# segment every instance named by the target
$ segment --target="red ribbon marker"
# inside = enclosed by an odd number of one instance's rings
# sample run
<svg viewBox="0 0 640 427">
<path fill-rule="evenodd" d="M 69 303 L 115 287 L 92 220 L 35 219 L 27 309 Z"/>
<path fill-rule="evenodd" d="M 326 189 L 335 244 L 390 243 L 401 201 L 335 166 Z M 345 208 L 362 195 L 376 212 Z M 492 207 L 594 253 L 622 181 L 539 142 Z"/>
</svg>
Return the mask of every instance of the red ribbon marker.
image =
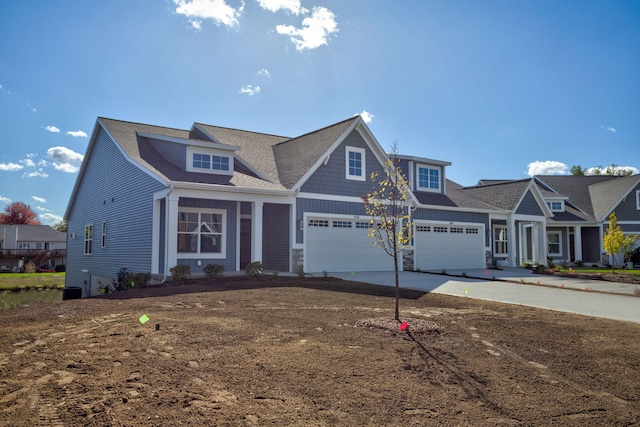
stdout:
<svg viewBox="0 0 640 427">
<path fill-rule="evenodd" d="M 399 328 L 401 331 L 405 331 L 408 327 L 409 326 L 407 322 L 402 322 L 399 327 Z"/>
</svg>

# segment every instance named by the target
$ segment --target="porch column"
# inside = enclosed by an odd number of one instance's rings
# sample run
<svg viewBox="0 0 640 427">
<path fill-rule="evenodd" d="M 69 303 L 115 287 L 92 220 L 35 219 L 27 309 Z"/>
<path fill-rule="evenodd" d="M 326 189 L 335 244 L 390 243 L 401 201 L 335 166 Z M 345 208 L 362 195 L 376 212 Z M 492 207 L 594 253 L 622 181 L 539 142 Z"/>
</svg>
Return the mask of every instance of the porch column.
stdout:
<svg viewBox="0 0 640 427">
<path fill-rule="evenodd" d="M 535 261 L 539 264 L 546 265 L 546 261 L 548 253 L 547 254 L 548 246 L 546 228 L 546 222 L 541 222 L 537 224 L 538 226 L 538 236 L 537 243 L 539 248 L 538 255 L 538 259 Z"/>
<path fill-rule="evenodd" d="M 263 202 L 259 201 L 255 202 L 252 202 L 252 218 L 251 253 L 251 262 L 262 262 L 262 253 L 263 243 L 262 239 L 263 233 Z"/>
<path fill-rule="evenodd" d="M 509 267 L 516 267 L 516 259 L 517 245 L 516 232 L 515 221 L 513 217 L 509 217 L 507 221 L 507 232 L 508 252 L 508 256 L 507 263 Z"/>
<path fill-rule="evenodd" d="M 166 236 L 165 240 L 166 244 L 165 251 L 165 274 L 169 275 L 169 269 L 175 267 L 177 264 L 177 251 L 178 245 L 177 241 L 178 225 L 178 204 L 179 198 L 177 195 L 169 194 L 166 200 L 166 215 L 165 219 L 166 223 Z"/>
<path fill-rule="evenodd" d="M 575 260 L 583 260 L 582 248 L 581 237 L 581 226 L 575 226 L 574 229 L 574 248 Z"/>
</svg>

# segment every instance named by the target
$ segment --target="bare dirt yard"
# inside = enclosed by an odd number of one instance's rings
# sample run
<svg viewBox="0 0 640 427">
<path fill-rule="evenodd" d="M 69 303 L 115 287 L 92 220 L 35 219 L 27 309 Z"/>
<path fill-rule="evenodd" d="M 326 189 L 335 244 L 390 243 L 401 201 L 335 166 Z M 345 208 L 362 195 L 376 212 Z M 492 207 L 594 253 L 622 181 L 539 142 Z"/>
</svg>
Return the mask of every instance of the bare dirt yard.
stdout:
<svg viewBox="0 0 640 427">
<path fill-rule="evenodd" d="M 178 286 L 138 289 L 90 299 L 65 301 L 0 310 L 0 426 L 447 426 L 640 426 L 640 325 L 476 300 L 403 290 L 400 314 L 410 327 L 402 332 L 393 318 L 393 289 L 337 280 L 282 278 L 197 280 Z M 143 314 L 151 320 L 141 324 Z"/>
</svg>

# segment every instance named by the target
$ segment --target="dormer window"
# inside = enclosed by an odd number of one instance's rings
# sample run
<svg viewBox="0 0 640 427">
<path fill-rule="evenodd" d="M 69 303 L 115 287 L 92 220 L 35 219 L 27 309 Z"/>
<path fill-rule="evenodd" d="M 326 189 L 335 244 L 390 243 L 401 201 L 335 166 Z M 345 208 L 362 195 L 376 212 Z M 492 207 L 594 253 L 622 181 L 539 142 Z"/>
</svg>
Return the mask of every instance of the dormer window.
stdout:
<svg viewBox="0 0 640 427">
<path fill-rule="evenodd" d="M 440 192 L 440 182 L 441 168 L 432 166 L 418 165 L 417 168 L 417 190 L 419 191 Z"/>
<path fill-rule="evenodd" d="M 233 165 L 232 154 L 228 151 L 220 150 L 189 146 L 187 150 L 187 171 L 192 172 L 231 175 L 233 174 Z"/>
<path fill-rule="evenodd" d="M 196 153 L 193 153 L 193 168 L 208 169 L 223 171 L 229 171 L 229 157 Z"/>
<path fill-rule="evenodd" d="M 552 212 L 563 212 L 564 210 L 564 205 L 563 201 L 546 201 L 547 205 Z"/>
<path fill-rule="evenodd" d="M 365 181 L 366 173 L 366 166 L 365 155 L 366 153 L 364 149 L 352 147 L 346 146 L 346 166 L 346 179 L 353 180 Z"/>
</svg>

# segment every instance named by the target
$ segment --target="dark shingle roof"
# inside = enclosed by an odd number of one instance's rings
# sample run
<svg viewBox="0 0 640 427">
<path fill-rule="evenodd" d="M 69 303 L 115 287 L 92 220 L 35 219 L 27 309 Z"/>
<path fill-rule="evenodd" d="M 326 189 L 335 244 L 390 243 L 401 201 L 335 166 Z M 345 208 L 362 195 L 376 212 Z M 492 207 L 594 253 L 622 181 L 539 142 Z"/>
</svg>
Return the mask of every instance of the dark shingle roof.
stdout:
<svg viewBox="0 0 640 427">
<path fill-rule="evenodd" d="M 280 180 L 285 187 L 290 188 L 294 186 L 304 175 L 327 151 L 348 128 L 359 118 L 356 116 L 290 140 L 282 142 L 274 146 L 274 153 Z"/>
<path fill-rule="evenodd" d="M 468 196 L 481 201 L 494 207 L 503 210 L 515 210 L 531 180 L 526 178 L 525 180 L 509 181 L 500 181 L 486 185 L 482 185 L 470 187 L 463 187 L 462 191 Z"/>
<path fill-rule="evenodd" d="M 12 225 L 18 228 L 18 242 L 66 242 L 66 232 L 60 232 L 48 225 L 32 225 L 18 224 L 20 225 Z M 7 224 L 0 224 L 0 240 L 2 240 L 4 235 L 4 229 L 12 226 Z"/>
</svg>

